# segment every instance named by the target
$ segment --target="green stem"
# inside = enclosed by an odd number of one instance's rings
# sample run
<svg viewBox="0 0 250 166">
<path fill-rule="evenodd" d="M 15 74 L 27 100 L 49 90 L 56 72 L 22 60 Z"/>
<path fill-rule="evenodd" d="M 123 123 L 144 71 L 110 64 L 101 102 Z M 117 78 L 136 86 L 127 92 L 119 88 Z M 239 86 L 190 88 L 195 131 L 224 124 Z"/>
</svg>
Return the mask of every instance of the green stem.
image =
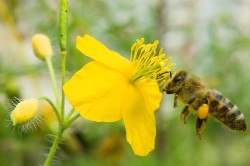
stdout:
<svg viewBox="0 0 250 166">
<path fill-rule="evenodd" d="M 67 30 L 68 12 L 68 4 L 67 0 L 61 0 L 60 3 L 60 8 L 59 25 L 60 41 L 61 57 L 61 61 L 62 65 L 61 72 L 62 77 L 61 78 L 61 87 L 62 85 L 61 94 L 61 116 L 64 120 L 64 113 L 65 101 L 65 97 L 63 89 L 63 86 L 65 82 L 65 76 L 66 66 L 67 44 Z"/>
<path fill-rule="evenodd" d="M 61 52 L 62 63 L 62 67 L 61 71 L 62 75 L 61 80 L 61 87 L 62 85 L 61 92 L 61 96 L 62 94 L 61 99 L 61 115 L 64 120 L 64 115 L 65 99 L 65 95 L 63 90 L 63 86 L 65 82 L 65 78 L 66 64 L 66 53 L 67 55 L 66 51 L 63 52 Z"/>
<path fill-rule="evenodd" d="M 64 130 L 69 127 L 69 125 L 77 118 L 75 117 L 71 118 L 65 125 L 64 113 L 65 101 L 65 97 L 63 89 L 63 86 L 65 82 L 66 61 L 67 49 L 66 51 L 67 41 L 67 26 L 68 14 L 67 16 L 68 10 L 68 4 L 67 0 L 61 0 L 60 3 L 59 24 L 59 32 L 60 34 L 59 39 L 61 59 L 62 68 L 61 69 L 61 76 L 62 74 L 61 81 L 61 103 L 60 103 L 55 80 L 55 77 L 51 61 L 49 58 L 46 58 L 46 61 L 49 67 L 50 72 L 53 85 L 54 92 L 56 97 L 57 108 L 56 110 L 60 109 L 60 113 L 56 111 L 59 118 L 59 127 L 57 135 L 54 141 L 48 156 L 45 162 L 44 166 L 49 166 L 54 156 L 59 145 L 60 139 L 61 141 L 62 135 Z"/>
<path fill-rule="evenodd" d="M 59 26 L 60 40 L 60 44 L 61 52 L 64 51 L 66 51 L 67 39 L 67 28 L 68 14 L 67 16 L 68 10 L 68 5 L 67 0 L 61 0 L 60 3 L 60 9 L 59 22 Z"/>
<path fill-rule="evenodd" d="M 68 114 L 65 119 L 66 119 L 67 122 L 68 120 L 74 112 L 75 110 L 73 106 L 72 108 Z"/>
<path fill-rule="evenodd" d="M 60 126 L 58 130 L 58 132 L 51 148 L 47 158 L 44 164 L 44 166 L 50 166 L 50 164 L 55 154 L 58 147 L 63 134 L 64 129 Z"/>
<path fill-rule="evenodd" d="M 39 100 L 44 100 L 48 102 L 51 106 L 56 114 L 58 120 L 61 124 L 61 120 L 60 115 L 56 107 L 50 99 L 46 97 L 40 97 Z"/>
<path fill-rule="evenodd" d="M 71 118 L 71 119 L 66 122 L 64 127 L 65 129 L 69 127 L 76 119 L 80 117 L 80 114 L 79 113 L 77 114 Z"/>
<path fill-rule="evenodd" d="M 52 62 L 51 61 L 51 57 L 47 56 L 46 55 L 45 59 L 48 66 L 49 71 L 52 83 L 54 93 L 56 100 L 56 106 L 58 110 L 60 107 L 59 97 L 58 90 L 55 77 L 55 74 Z"/>
</svg>

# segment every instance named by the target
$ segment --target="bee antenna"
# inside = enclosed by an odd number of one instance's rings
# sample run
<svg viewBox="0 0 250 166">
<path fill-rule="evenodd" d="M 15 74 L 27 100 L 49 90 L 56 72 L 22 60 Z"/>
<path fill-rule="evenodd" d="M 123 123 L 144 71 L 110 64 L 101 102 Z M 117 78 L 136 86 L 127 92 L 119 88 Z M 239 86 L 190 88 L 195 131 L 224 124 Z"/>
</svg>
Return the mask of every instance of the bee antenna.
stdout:
<svg viewBox="0 0 250 166">
<path fill-rule="evenodd" d="M 167 71 L 162 73 L 161 73 L 156 77 L 158 78 L 162 75 L 166 73 L 169 73 L 169 77 L 172 78 L 172 72 L 171 71 Z"/>
</svg>

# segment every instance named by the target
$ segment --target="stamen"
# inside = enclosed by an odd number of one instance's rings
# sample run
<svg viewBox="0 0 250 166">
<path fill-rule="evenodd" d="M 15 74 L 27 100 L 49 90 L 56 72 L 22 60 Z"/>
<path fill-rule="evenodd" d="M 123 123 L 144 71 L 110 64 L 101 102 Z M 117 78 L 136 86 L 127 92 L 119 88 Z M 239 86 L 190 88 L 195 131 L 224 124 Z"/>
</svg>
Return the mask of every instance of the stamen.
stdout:
<svg viewBox="0 0 250 166">
<path fill-rule="evenodd" d="M 172 63 L 168 65 L 168 68 L 172 68 L 172 67 L 176 66 L 176 63 Z"/>
<path fill-rule="evenodd" d="M 167 57 L 166 59 L 162 59 L 166 56 L 165 55 L 162 48 L 159 50 L 158 55 L 156 50 L 159 43 L 158 39 L 152 44 L 144 44 L 144 39 L 140 39 L 132 46 L 131 51 L 130 57 L 131 67 L 131 76 L 130 80 L 133 82 L 141 79 L 150 80 L 155 80 L 159 82 L 159 84 L 161 84 L 165 83 L 167 78 L 169 78 L 170 68 L 174 66 L 174 64 L 172 64 L 165 66 L 171 59 L 171 57 Z"/>
<path fill-rule="evenodd" d="M 168 63 L 172 58 L 173 57 L 169 56 L 164 60 L 163 59 L 164 63 Z"/>
</svg>

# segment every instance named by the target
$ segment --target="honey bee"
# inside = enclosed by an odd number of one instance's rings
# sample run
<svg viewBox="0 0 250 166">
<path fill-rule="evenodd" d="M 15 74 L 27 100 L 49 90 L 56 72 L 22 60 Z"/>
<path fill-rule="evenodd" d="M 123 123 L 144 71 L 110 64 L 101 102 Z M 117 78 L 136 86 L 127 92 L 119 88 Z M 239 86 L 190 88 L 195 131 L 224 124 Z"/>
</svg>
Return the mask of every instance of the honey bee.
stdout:
<svg viewBox="0 0 250 166">
<path fill-rule="evenodd" d="M 207 122 L 208 114 L 212 115 L 214 117 L 228 127 L 234 130 L 241 131 L 246 131 L 247 127 L 246 121 L 243 114 L 240 111 L 236 105 L 231 102 L 219 92 L 213 89 L 209 89 L 198 77 L 190 75 L 184 70 L 179 70 L 174 73 L 169 82 L 163 90 L 168 94 L 174 94 L 174 107 L 178 106 L 177 105 L 177 99 L 181 100 L 185 105 L 185 106 L 181 113 L 181 120 L 186 124 L 186 119 L 190 112 L 197 112 L 196 127 L 196 133 L 199 138 L 201 138 L 201 133 L 205 128 Z"/>
</svg>

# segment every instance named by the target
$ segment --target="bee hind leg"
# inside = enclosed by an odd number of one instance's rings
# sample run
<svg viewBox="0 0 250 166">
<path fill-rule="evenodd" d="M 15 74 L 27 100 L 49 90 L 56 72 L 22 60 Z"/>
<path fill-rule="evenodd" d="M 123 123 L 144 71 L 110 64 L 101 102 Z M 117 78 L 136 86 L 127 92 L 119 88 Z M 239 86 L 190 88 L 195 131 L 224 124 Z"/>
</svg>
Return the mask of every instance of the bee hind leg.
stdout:
<svg viewBox="0 0 250 166">
<path fill-rule="evenodd" d="M 201 132 L 205 129 L 207 122 L 208 115 L 209 111 L 209 107 L 208 104 L 202 104 L 202 106 L 200 106 L 197 112 L 196 127 L 196 134 L 201 140 Z"/>
<path fill-rule="evenodd" d="M 189 110 L 189 106 L 187 106 L 189 105 L 185 106 L 181 113 L 180 117 L 181 121 L 185 124 L 187 123 L 187 119 L 186 121 L 188 114 L 189 116 L 190 111 Z"/>
<path fill-rule="evenodd" d="M 197 116 L 196 123 L 196 134 L 199 138 L 200 140 L 202 136 L 201 135 L 202 131 L 205 129 L 207 122 L 207 118 L 205 119 L 199 119 Z"/>
</svg>

